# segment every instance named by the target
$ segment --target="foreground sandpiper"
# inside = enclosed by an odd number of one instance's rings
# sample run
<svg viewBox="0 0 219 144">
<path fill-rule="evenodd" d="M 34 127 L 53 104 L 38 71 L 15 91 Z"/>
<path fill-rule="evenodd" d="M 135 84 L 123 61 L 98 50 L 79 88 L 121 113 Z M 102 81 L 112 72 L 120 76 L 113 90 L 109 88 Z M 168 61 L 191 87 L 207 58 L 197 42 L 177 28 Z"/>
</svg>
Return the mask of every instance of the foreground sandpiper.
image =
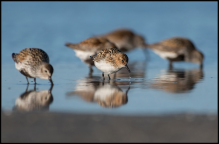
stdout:
<svg viewBox="0 0 219 144">
<path fill-rule="evenodd" d="M 96 67 L 103 72 L 102 75 L 104 81 L 104 73 L 108 74 L 109 79 L 110 81 L 110 77 L 109 74 L 115 73 L 124 67 L 126 67 L 130 74 L 130 71 L 127 64 L 128 62 L 128 56 L 120 51 L 116 48 L 111 48 L 109 49 L 105 49 L 96 54 L 96 55 L 90 57 L 93 59 L 93 60 Z"/>
<path fill-rule="evenodd" d="M 14 60 L 16 69 L 22 74 L 26 77 L 28 85 L 29 83 L 28 78 L 34 78 L 34 81 L 36 85 L 36 78 L 46 79 L 50 79 L 49 80 L 53 86 L 52 75 L 54 70 L 51 64 L 49 64 L 49 58 L 46 52 L 45 53 L 42 49 L 34 48 L 26 48 L 19 52 L 18 54 L 12 53 L 12 59 Z"/>
<path fill-rule="evenodd" d="M 147 47 L 154 51 L 157 54 L 161 57 L 168 60 L 169 62 L 169 67 L 172 67 L 172 62 L 181 61 L 191 62 L 199 64 L 201 69 L 203 67 L 203 63 L 204 55 L 198 50 L 196 48 L 192 42 L 189 39 L 181 37 L 174 37 L 172 38 L 171 38 L 164 40 L 163 41 L 151 44 L 147 44 Z"/>
<path fill-rule="evenodd" d="M 90 57 L 91 55 L 95 55 L 96 54 L 103 49 L 110 48 L 115 48 L 116 46 L 115 44 L 111 42 L 107 39 L 102 37 L 93 37 L 86 39 L 79 43 L 66 43 L 65 45 L 70 48 L 72 48 L 75 52 L 76 56 L 78 57 L 85 63 L 89 66 L 90 70 L 91 73 L 92 71 L 92 66 L 94 66 L 94 62 Z"/>
</svg>

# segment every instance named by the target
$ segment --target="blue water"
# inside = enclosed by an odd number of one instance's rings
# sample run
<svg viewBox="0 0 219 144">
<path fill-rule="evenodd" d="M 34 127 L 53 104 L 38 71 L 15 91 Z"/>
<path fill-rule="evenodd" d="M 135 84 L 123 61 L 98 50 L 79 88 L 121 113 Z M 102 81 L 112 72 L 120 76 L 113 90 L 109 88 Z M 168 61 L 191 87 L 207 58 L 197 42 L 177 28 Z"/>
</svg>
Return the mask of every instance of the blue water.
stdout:
<svg viewBox="0 0 219 144">
<path fill-rule="evenodd" d="M 217 2 L 2 2 L 2 59 L 2 110 L 12 110 L 15 105 L 16 100 L 25 92 L 27 87 L 25 77 L 16 70 L 11 55 L 13 52 L 17 53 L 23 49 L 29 47 L 34 47 L 43 49 L 50 56 L 50 61 L 54 68 L 53 80 L 55 85 L 52 90 L 53 101 L 49 105 L 49 111 L 88 113 L 122 114 L 131 115 L 160 114 L 179 113 L 183 112 L 190 113 L 217 113 L 218 62 L 218 47 L 217 34 L 218 36 Z M 132 72 L 130 83 L 125 68 L 117 77 L 115 89 L 118 87 L 124 92 L 130 87 L 127 95 L 128 101 L 116 108 L 105 108 L 95 101 L 90 101 L 78 94 L 73 94 L 69 96 L 68 93 L 74 92 L 77 86 L 86 92 L 88 90 L 86 87 L 92 87 L 101 80 L 101 71 L 95 68 L 91 78 L 88 76 L 89 70 L 86 64 L 82 63 L 80 59 L 76 57 L 74 51 L 64 46 L 65 42 L 70 42 L 77 43 L 92 36 L 103 34 L 119 28 L 128 28 L 145 37 L 147 42 L 151 43 L 175 36 L 180 36 L 189 38 L 195 45 L 205 55 L 203 71 L 197 70 L 198 65 L 190 63 L 174 63 L 175 70 L 168 73 L 168 62 L 162 59 L 151 51 L 149 51 L 150 60 L 146 61 L 141 49 L 134 50 L 127 53 L 129 60 L 130 69 Z M 36 91 L 49 90 L 50 85 L 48 80 L 37 79 Z M 32 81 L 28 89 L 32 90 L 35 88 Z M 171 84 L 176 82 L 176 86 Z M 182 83 L 178 87 L 177 83 Z M 156 84 L 161 82 L 163 85 Z M 156 88 L 151 85 L 155 84 Z"/>
</svg>

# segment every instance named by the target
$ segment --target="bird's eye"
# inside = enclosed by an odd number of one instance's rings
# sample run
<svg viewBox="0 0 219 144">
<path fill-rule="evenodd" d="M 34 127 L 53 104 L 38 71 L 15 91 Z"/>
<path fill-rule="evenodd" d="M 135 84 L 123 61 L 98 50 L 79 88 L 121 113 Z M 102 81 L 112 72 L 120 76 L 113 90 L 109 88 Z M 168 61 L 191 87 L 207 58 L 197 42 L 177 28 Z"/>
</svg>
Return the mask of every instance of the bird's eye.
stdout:
<svg viewBox="0 0 219 144">
<path fill-rule="evenodd" d="M 44 71 L 47 72 L 47 70 Z"/>
</svg>

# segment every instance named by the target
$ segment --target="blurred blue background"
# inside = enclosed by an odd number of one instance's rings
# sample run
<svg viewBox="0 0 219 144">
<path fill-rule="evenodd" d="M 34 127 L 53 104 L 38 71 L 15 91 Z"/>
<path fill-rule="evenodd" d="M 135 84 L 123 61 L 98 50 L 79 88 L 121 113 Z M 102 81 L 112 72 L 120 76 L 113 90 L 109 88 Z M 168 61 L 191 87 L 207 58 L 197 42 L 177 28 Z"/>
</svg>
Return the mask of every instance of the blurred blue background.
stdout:
<svg viewBox="0 0 219 144">
<path fill-rule="evenodd" d="M 206 62 L 215 62 L 217 58 L 217 2 L 2 2 L 2 62 L 4 63 L 12 60 L 8 56 L 12 51 L 17 52 L 26 47 L 37 47 L 45 49 L 49 54 L 51 58 L 51 62 L 57 62 L 79 60 L 78 58 L 72 56 L 67 57 L 66 54 L 69 52 L 64 45 L 65 42 L 78 42 L 95 35 L 106 33 L 118 28 L 129 28 L 145 37 L 148 43 L 151 43 L 175 36 L 182 36 L 191 39 L 194 43 L 206 56 Z M 59 53 L 57 57 L 55 53 Z"/>
<path fill-rule="evenodd" d="M 91 106 L 86 103 L 76 101 L 74 109 L 72 108 L 70 102 L 65 99 L 65 95 L 67 87 L 66 83 L 71 83 L 75 87 L 77 79 L 85 77 L 88 72 L 87 66 L 80 61 L 75 55 L 73 51 L 65 46 L 65 42 L 77 43 L 92 36 L 103 34 L 119 28 L 128 28 L 145 37 L 147 43 L 153 43 L 175 36 L 180 36 L 189 38 L 201 52 L 205 54 L 204 67 L 205 77 L 203 81 L 196 90 L 196 92 L 187 94 L 192 96 L 186 99 L 183 103 L 179 101 L 176 102 L 174 98 L 168 99 L 163 98 L 164 105 L 160 105 L 156 96 L 161 95 L 170 95 L 158 92 L 158 93 L 136 89 L 130 90 L 130 95 L 142 95 L 146 93 L 156 95 L 149 100 L 147 108 L 142 107 L 146 99 L 142 97 L 141 101 L 130 100 L 126 107 L 120 112 L 143 113 L 146 108 L 150 112 L 168 112 L 174 109 L 186 111 L 211 112 L 217 112 L 217 88 L 218 34 L 218 24 L 217 13 L 218 11 L 217 2 L 1 2 L 2 18 L 2 41 L 1 45 L 2 73 L 2 107 L 10 110 L 14 103 L 15 99 L 26 89 L 26 79 L 15 68 L 11 55 L 13 52 L 17 53 L 23 49 L 29 47 L 41 48 L 48 53 L 51 63 L 55 68 L 54 77 L 56 84 L 53 91 L 54 99 L 51 109 L 67 111 L 87 111 L 92 110 Z M 157 73 L 159 74 L 161 70 L 166 69 L 168 63 L 152 52 L 150 52 L 151 59 L 147 68 L 148 79 L 152 79 Z M 141 50 L 138 49 L 127 53 L 131 61 L 144 61 L 144 56 Z M 197 66 L 192 64 L 185 64 L 177 63 L 175 67 L 182 67 L 190 68 Z M 106 111 L 96 106 L 93 111 Z M 94 73 L 99 76 L 101 72 L 96 69 Z M 40 85 L 39 89 L 43 89 L 45 85 Z M 37 80 L 42 83 L 46 80 Z M 155 103 L 158 107 L 152 107 Z M 73 84 L 68 81 L 72 80 Z M 22 84 L 18 84 L 20 80 Z"/>
</svg>

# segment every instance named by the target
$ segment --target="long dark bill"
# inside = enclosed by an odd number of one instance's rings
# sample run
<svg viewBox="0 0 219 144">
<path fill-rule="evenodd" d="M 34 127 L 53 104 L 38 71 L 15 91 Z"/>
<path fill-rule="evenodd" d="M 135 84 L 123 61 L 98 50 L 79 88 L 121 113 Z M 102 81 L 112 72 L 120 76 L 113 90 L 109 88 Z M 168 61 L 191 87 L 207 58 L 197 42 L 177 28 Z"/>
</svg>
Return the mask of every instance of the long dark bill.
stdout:
<svg viewBox="0 0 219 144">
<path fill-rule="evenodd" d="M 48 80 L 52 83 L 50 84 L 53 85 L 53 82 L 51 78 Z"/>
<path fill-rule="evenodd" d="M 131 72 L 129 68 L 128 65 L 125 65 L 126 68 L 129 72 L 130 74 Z"/>
</svg>

